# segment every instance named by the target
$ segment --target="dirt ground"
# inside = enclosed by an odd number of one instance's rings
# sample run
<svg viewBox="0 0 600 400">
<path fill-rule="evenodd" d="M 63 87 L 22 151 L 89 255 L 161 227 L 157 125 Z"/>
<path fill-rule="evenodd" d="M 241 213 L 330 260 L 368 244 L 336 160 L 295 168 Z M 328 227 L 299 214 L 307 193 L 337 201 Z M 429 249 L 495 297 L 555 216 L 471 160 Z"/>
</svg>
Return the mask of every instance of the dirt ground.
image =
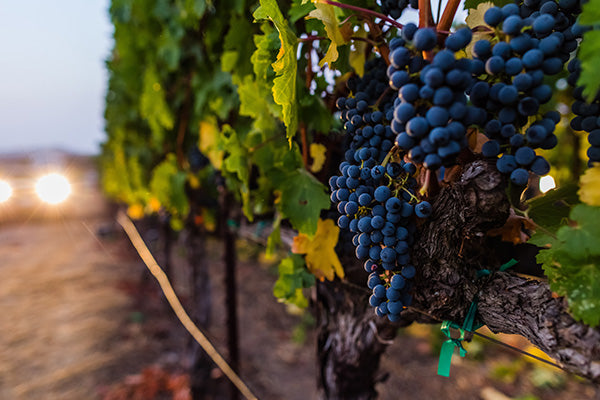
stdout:
<svg viewBox="0 0 600 400">
<path fill-rule="evenodd" d="M 160 376 L 172 378 L 186 394 L 185 372 L 190 360 L 188 351 L 189 337 L 164 303 L 155 283 L 132 250 L 126 238 L 114 228 L 113 220 L 100 196 L 91 196 L 95 200 L 87 202 L 88 211 L 73 219 L 63 215 L 49 221 L 16 222 L 0 225 L 0 400 L 133 398 L 131 388 Z M 440 335 L 428 327 L 416 326 L 403 331 L 390 347 L 382 363 L 382 370 L 389 374 L 387 381 L 378 386 L 382 399 L 481 399 L 486 400 L 525 399 L 600 399 L 597 389 L 575 378 L 526 361 L 496 346 L 477 341 L 468 345 L 469 355 L 463 359 L 455 355 L 450 378 L 436 376 Z M 310 318 L 291 314 L 271 294 L 275 278 L 273 266 L 258 262 L 254 247 L 239 243 L 241 261 L 238 266 L 241 375 L 261 400 L 316 400 L 314 336 Z M 212 260 L 206 260 L 212 271 L 213 315 L 212 326 L 207 334 L 221 352 L 225 353 L 225 325 L 223 277 L 219 242 L 210 242 Z M 188 289 L 184 264 L 180 262 L 174 276 L 175 287 L 185 303 Z M 227 383 L 217 369 L 211 374 L 218 387 Z M 151 245 L 158 249 L 157 232 L 145 231 Z M 168 393 L 145 398 L 138 393 L 138 399 L 172 398 Z M 182 249 L 175 249 L 174 255 L 182 259 Z"/>
</svg>

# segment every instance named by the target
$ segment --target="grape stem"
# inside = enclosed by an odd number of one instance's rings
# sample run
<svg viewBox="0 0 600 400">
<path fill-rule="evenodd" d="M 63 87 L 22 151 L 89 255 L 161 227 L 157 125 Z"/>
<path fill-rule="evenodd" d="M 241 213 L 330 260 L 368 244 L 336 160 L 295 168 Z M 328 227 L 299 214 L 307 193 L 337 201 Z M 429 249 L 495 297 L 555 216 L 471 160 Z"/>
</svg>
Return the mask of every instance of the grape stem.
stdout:
<svg viewBox="0 0 600 400">
<path fill-rule="evenodd" d="M 399 149 L 397 145 L 394 145 L 390 150 L 384 159 L 381 164 L 381 166 L 385 167 L 387 165 L 391 158 L 398 150 Z"/>
<path fill-rule="evenodd" d="M 344 19 L 344 20 L 339 23 L 340 26 L 343 25 L 348 22 L 351 18 L 356 17 L 360 16 L 358 15 L 360 14 L 350 14 L 349 16 Z"/>
<path fill-rule="evenodd" d="M 424 181 L 425 181 L 420 191 L 420 195 L 426 198 L 430 198 L 436 195 L 439 190 L 439 186 L 436 175 L 431 169 L 426 169 Z"/>
<path fill-rule="evenodd" d="M 419 28 L 430 27 L 434 27 L 435 25 L 433 18 L 430 0 L 418 0 L 419 22 Z"/>
<path fill-rule="evenodd" d="M 328 39 L 327 37 L 319 36 L 308 36 L 304 38 L 298 38 L 298 41 L 301 42 L 309 42 Z"/>
<path fill-rule="evenodd" d="M 449 0 L 445 8 L 441 18 L 438 22 L 437 27 L 438 32 L 445 31 L 449 31 L 461 0 Z"/>
<path fill-rule="evenodd" d="M 361 41 L 366 42 L 370 44 L 374 47 L 378 47 L 379 46 L 376 42 L 368 38 L 358 37 L 353 36 L 349 39 L 357 41 Z"/>
<path fill-rule="evenodd" d="M 364 14 L 368 14 L 385 21 L 394 26 L 402 30 L 403 25 L 396 21 L 383 14 L 367 9 L 359 7 L 341 3 L 331 0 L 319 0 L 316 2 L 327 4 L 341 8 L 349 9 Z"/>
</svg>

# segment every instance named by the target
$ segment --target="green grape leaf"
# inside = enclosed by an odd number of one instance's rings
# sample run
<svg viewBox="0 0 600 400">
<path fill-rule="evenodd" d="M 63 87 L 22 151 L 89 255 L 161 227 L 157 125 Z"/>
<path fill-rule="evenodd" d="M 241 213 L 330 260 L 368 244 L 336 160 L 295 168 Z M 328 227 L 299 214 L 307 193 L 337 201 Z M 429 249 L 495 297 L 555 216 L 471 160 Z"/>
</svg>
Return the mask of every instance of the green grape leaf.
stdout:
<svg viewBox="0 0 600 400">
<path fill-rule="evenodd" d="M 464 9 L 475 9 L 483 2 L 490 2 L 490 1 L 496 6 L 501 7 L 508 4 L 514 2 L 511 0 L 465 0 L 464 7 Z"/>
<path fill-rule="evenodd" d="M 178 39 L 173 35 L 169 29 L 164 29 L 157 41 L 158 49 L 158 55 L 165 63 L 169 71 L 174 71 L 178 67 L 181 55 L 181 47 Z"/>
<path fill-rule="evenodd" d="M 274 295 L 282 301 L 289 304 L 293 304 L 301 308 L 304 308 L 309 304 L 301 289 L 313 286 L 315 282 L 315 277 L 306 270 L 303 256 L 292 254 L 290 256 L 282 260 L 278 268 L 279 277 L 275 283 L 273 290 Z"/>
<path fill-rule="evenodd" d="M 226 124 L 221 132 L 223 148 L 227 153 L 223 163 L 224 168 L 227 172 L 234 173 L 244 186 L 249 186 L 249 161 L 246 147 L 244 146 L 239 137 L 232 127 Z"/>
<path fill-rule="evenodd" d="M 256 49 L 251 57 L 251 62 L 253 66 L 253 70 L 255 75 L 258 80 L 266 82 L 269 75 L 273 73 L 271 62 L 273 52 L 278 49 L 279 45 L 278 33 L 271 25 L 266 23 L 261 25 L 261 31 L 264 33 L 259 35 L 254 35 L 253 39 Z"/>
<path fill-rule="evenodd" d="M 240 76 L 244 76 L 251 73 L 253 67 L 251 63 L 252 47 L 252 37 L 249 33 L 253 31 L 253 26 L 245 17 L 232 14 L 229 25 L 230 27 L 224 39 L 224 50 L 221 57 L 221 67 L 223 71 L 230 72 Z"/>
<path fill-rule="evenodd" d="M 330 207 L 330 199 L 325 191 L 325 187 L 309 173 L 305 170 L 300 168 L 288 174 L 284 182 L 280 187 L 281 193 L 280 206 L 283 216 L 289 219 L 293 227 L 300 232 L 311 236 L 315 234 L 320 213 L 322 209 L 326 209 Z"/>
<path fill-rule="evenodd" d="M 527 242 L 539 246 L 545 246 L 552 243 L 555 239 L 556 233 L 561 226 L 565 225 L 568 221 L 569 215 L 573 206 L 579 203 L 576 184 L 567 184 L 559 188 L 550 190 L 545 194 L 534 198 L 528 201 L 527 216 L 533 220 L 539 227 L 536 232 Z"/>
<path fill-rule="evenodd" d="M 180 218 L 187 216 L 189 210 L 189 206 L 185 190 L 185 185 L 187 178 L 185 172 L 179 170 L 177 166 L 175 155 L 171 153 L 167 155 L 166 159 L 155 167 L 152 173 L 152 177 L 150 183 L 150 189 L 153 195 L 173 216 Z"/>
<path fill-rule="evenodd" d="M 565 226 L 559 229 L 557 235 L 559 240 L 564 243 L 563 249 L 569 253 L 571 257 L 583 260 L 589 255 L 600 256 L 600 208 L 581 204 L 574 207 L 570 215 L 570 219 L 576 222 L 578 226 Z"/>
<path fill-rule="evenodd" d="M 591 30 L 584 33 L 583 40 L 580 45 L 580 49 L 577 56 L 581 61 L 581 73 L 577 83 L 580 86 L 584 86 L 584 96 L 589 100 L 594 99 L 600 88 L 600 77 L 597 73 L 596 69 L 600 63 L 600 31 L 596 30 Z M 592 4 L 590 3 L 584 5 L 584 14 L 587 5 Z"/>
<path fill-rule="evenodd" d="M 147 120 L 151 130 L 155 146 L 160 146 L 164 139 L 164 129 L 169 130 L 173 128 L 174 124 L 173 118 L 170 110 L 165 98 L 165 92 L 160 82 L 158 75 L 154 66 L 150 66 L 145 69 L 143 91 L 140 100 L 140 112 L 143 118 Z"/>
<path fill-rule="evenodd" d="M 253 117 L 253 127 L 261 132 L 274 132 L 277 128 L 277 121 L 274 117 L 280 117 L 281 110 L 278 106 L 274 104 L 270 94 L 269 88 L 265 84 L 253 79 L 251 75 L 247 75 L 243 80 L 234 82 L 238 85 L 238 92 L 240 103 L 239 114 L 245 116 Z"/>
<path fill-rule="evenodd" d="M 278 214 L 273 223 L 273 229 L 271 233 L 267 239 L 266 254 L 265 252 L 267 258 L 270 258 L 274 256 L 277 250 L 282 244 L 281 235 L 281 219 Z"/>
<path fill-rule="evenodd" d="M 574 317 L 591 326 L 597 326 L 600 322 L 600 208 L 582 204 L 573 207 L 569 218 L 575 225 L 562 226 L 557 233 L 557 238 L 549 249 L 542 250 L 538 253 L 537 260 L 542 265 L 549 280 L 550 288 L 558 294 L 567 298 L 570 310 Z"/>
<path fill-rule="evenodd" d="M 272 66 L 276 74 L 273 84 L 272 92 L 275 103 L 281 105 L 283 110 L 282 117 L 284 123 L 286 127 L 287 137 L 290 141 L 295 136 L 298 125 L 298 112 L 296 104 L 296 92 L 297 64 L 296 55 L 298 43 L 297 38 L 284 18 L 275 0 L 261 0 L 259 8 L 255 11 L 253 15 L 256 20 L 269 19 L 273 22 L 279 33 L 279 37 L 281 45 L 279 52 L 275 61 Z"/>
<path fill-rule="evenodd" d="M 315 10 L 315 5 L 311 2 L 305 2 L 304 4 L 302 0 L 294 0 L 292 5 L 289 10 L 288 13 L 289 20 L 291 24 L 295 24 L 299 20 L 303 18 L 313 10 Z"/>
<path fill-rule="evenodd" d="M 578 23 L 584 25 L 588 25 L 592 26 L 600 23 L 600 0 L 588 0 L 583 5 L 582 12 L 579 17 Z"/>
<path fill-rule="evenodd" d="M 334 119 L 330 111 L 326 107 L 322 99 L 318 96 L 310 95 L 306 89 L 302 89 L 299 104 L 299 114 L 302 121 L 305 121 L 307 129 L 310 131 L 315 131 L 321 133 L 329 133 Z"/>
<path fill-rule="evenodd" d="M 327 63 L 331 67 L 333 62 L 337 60 L 339 55 L 337 47 L 346 44 L 347 42 L 340 30 L 335 8 L 331 5 L 322 3 L 316 3 L 316 9 L 310 12 L 308 16 L 310 18 L 314 18 L 320 20 L 324 25 L 327 36 L 331 41 L 330 45 L 324 57 L 319 62 L 319 66 L 323 67 Z"/>
<path fill-rule="evenodd" d="M 184 0 L 184 5 L 185 16 L 188 18 L 197 20 L 201 18 L 204 14 L 206 10 L 207 6 L 207 1 L 201 0 Z M 212 2 L 208 1 L 209 5 Z"/>
</svg>

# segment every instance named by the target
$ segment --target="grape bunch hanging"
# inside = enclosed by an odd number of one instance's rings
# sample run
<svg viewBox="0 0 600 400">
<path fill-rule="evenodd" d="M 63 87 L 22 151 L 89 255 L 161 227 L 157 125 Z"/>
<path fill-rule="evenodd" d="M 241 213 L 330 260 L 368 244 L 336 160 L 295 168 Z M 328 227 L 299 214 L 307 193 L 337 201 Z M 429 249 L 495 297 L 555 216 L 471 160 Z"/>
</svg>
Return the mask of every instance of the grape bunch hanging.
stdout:
<svg viewBox="0 0 600 400">
<path fill-rule="evenodd" d="M 552 149 L 558 143 L 554 130 L 561 117 L 557 111 L 541 111 L 552 97 L 552 90 L 543 78 L 560 73 L 578 46 L 583 30 L 575 21 L 581 10 L 580 0 L 529 0 L 487 9 L 484 15 L 486 37 L 472 42 L 473 34 L 470 28 L 462 28 L 449 35 L 429 27 L 420 28 L 411 23 L 404 25 L 399 35 L 389 41 L 389 63 L 379 56 L 366 62 L 365 76 L 348 80 L 349 96 L 337 99 L 337 104 L 349 144 L 339 168 L 340 174 L 330 178 L 331 198 L 339 213 L 338 226 L 351 232 L 356 256 L 369 274 L 367 285 L 372 291 L 369 302 L 379 316 L 386 316 L 392 321 L 398 321 L 402 311 L 411 304 L 411 280 L 417 272 L 410 258 L 419 219 L 428 218 L 434 211 L 417 179 L 425 171 L 434 178 L 441 167 L 449 168 L 457 163 L 459 155 L 469 151 L 468 133 L 480 131 L 488 138 L 481 150 L 481 156 L 495 159 L 498 171 L 506 175 L 516 188 L 525 188 L 531 174 L 543 175 L 549 173 L 550 165 L 535 149 Z M 572 110 L 580 115 L 574 122 L 577 128 L 590 132 L 590 160 L 600 162 L 600 100 L 585 104 L 580 88 Z M 381 11 L 397 19 L 407 2 L 381 1 Z M 568 69 L 576 76 L 578 69 L 576 63 Z"/>
</svg>

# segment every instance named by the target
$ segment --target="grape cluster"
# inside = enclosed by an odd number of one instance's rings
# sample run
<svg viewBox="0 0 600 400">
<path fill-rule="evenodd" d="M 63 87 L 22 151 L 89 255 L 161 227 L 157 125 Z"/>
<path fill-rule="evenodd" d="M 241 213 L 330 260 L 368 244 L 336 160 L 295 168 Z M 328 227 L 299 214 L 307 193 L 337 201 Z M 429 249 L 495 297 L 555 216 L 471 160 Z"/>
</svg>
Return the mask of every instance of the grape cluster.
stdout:
<svg viewBox="0 0 600 400">
<path fill-rule="evenodd" d="M 514 185 L 523 186 L 527 184 L 530 171 L 538 175 L 549 173 L 550 166 L 542 156 L 536 155 L 535 148 L 550 149 L 556 146 L 555 126 L 560 120 L 560 114 L 555 111 L 540 114 L 540 106 L 548 102 L 552 95 L 552 88 L 543 82 L 546 75 L 555 75 L 562 71 L 571 53 L 577 46 L 577 29 L 572 26 L 579 5 L 577 1 L 532 1 L 519 4 L 508 4 L 501 8 L 492 6 L 484 15 L 484 22 L 494 28 L 500 40 L 496 43 L 483 39 L 474 43 L 472 69 L 476 80 L 468 92 L 473 105 L 487 111 L 487 121 L 482 127 L 485 134 L 490 140 L 483 145 L 482 152 L 485 157 L 496 157 L 502 153 L 497 162 L 497 168 L 501 173 L 509 175 Z"/>
<path fill-rule="evenodd" d="M 188 153 L 188 159 L 190 168 L 193 172 L 197 172 L 203 168 L 210 164 L 210 160 L 203 154 L 197 146 L 192 146 Z"/>
<path fill-rule="evenodd" d="M 587 136 L 590 146 L 587 151 L 587 155 L 589 160 L 588 165 L 590 166 L 595 162 L 600 162 L 600 92 L 591 102 L 587 102 L 583 95 L 584 88 L 580 86 L 574 88 L 573 93 L 574 102 L 571 107 L 572 111 L 576 116 L 571 121 L 571 126 L 574 130 L 587 132 Z M 568 64 L 568 70 L 570 74 L 568 80 L 569 84 L 575 86 L 581 71 L 580 61 L 575 58 Z"/>
<path fill-rule="evenodd" d="M 431 62 L 424 60 L 420 53 L 431 50 L 437 45 L 437 36 L 435 30 L 428 28 L 419 29 L 410 22 L 403 29 L 401 38 L 390 43 L 390 57 L 391 65 L 388 71 L 391 87 L 400 91 L 394 103 L 394 114 L 391 126 L 392 131 L 397 134 L 396 142 L 400 149 L 409 152 L 409 156 L 415 163 L 422 163 L 428 169 L 435 170 L 440 167 L 454 164 L 457 156 L 467 144 L 465 136 L 467 126 L 472 118 L 465 93 L 471 82 L 470 61 L 465 58 L 457 58 L 455 52 L 465 48 L 471 40 L 472 34 L 470 28 L 461 28 L 446 39 L 446 48 L 437 52 Z"/>
<path fill-rule="evenodd" d="M 397 20 L 401 16 L 403 11 L 410 5 L 411 8 L 416 9 L 418 8 L 418 0 L 381 0 L 381 12 Z"/>
<path fill-rule="evenodd" d="M 369 301 L 379 316 L 387 315 L 390 320 L 396 321 L 404 307 L 411 303 L 409 280 L 415 275 L 415 269 L 411 262 L 409 250 L 413 243 L 416 229 L 414 216 L 425 218 L 431 214 L 431 205 L 425 201 L 418 202 L 415 191 L 416 181 L 413 176 L 417 170 L 414 164 L 403 160 L 400 153 L 392 150 L 394 134 L 389 124 L 393 119 L 395 92 L 388 89 L 385 63 L 380 58 L 367 62 L 365 77 L 351 80 L 347 83 L 354 96 L 338 99 L 336 103 L 341 112 L 341 116 L 350 142 L 343 161 L 339 168 L 341 175 L 330 177 L 331 199 L 340 214 L 338 226 L 351 232 L 356 257 L 364 262 L 365 270 L 369 272 L 368 285 L 374 292 Z"/>
</svg>

